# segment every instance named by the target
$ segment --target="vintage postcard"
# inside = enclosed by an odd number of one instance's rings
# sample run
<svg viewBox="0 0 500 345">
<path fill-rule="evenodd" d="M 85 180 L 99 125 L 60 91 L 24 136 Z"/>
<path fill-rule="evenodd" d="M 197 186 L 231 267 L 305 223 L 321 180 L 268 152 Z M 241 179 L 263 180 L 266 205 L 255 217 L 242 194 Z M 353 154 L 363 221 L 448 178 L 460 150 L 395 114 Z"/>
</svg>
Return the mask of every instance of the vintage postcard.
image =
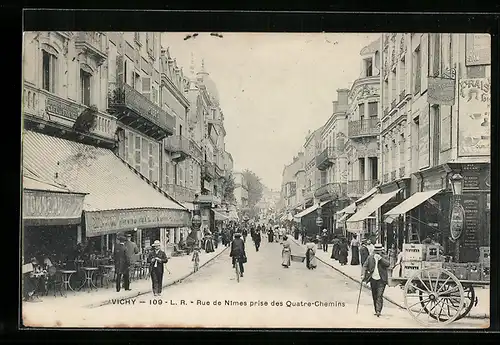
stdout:
<svg viewBox="0 0 500 345">
<path fill-rule="evenodd" d="M 22 230 L 22 327 L 138 328 L 488 328 L 490 323 L 490 124 L 491 42 L 488 34 L 440 33 L 323 33 L 133 32 L 29 31 L 23 35 Z"/>
</svg>

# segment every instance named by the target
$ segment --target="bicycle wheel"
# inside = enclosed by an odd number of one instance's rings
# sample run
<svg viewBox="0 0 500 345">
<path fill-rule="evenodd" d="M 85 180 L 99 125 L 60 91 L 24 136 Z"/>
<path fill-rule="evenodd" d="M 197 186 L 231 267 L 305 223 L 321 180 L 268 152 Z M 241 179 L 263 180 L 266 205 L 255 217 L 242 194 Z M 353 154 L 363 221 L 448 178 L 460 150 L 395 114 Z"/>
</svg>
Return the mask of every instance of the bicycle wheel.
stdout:
<svg viewBox="0 0 500 345">
<path fill-rule="evenodd" d="M 239 284 L 240 277 L 240 273 L 239 260 L 235 260 L 235 265 L 236 279 Z"/>
</svg>

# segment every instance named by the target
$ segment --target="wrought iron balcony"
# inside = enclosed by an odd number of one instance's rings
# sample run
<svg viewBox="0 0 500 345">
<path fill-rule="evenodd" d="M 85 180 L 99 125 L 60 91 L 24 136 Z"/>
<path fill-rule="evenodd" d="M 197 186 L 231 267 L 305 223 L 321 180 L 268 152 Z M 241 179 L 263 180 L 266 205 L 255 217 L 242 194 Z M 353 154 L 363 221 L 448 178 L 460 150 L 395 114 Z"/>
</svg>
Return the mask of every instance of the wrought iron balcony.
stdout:
<svg viewBox="0 0 500 345">
<path fill-rule="evenodd" d="M 377 185 L 378 181 L 376 180 L 352 180 L 348 182 L 347 195 L 350 197 L 357 197 L 361 196 L 365 194 Z"/>
<path fill-rule="evenodd" d="M 383 181 L 384 183 L 388 183 L 389 181 L 389 173 L 385 173 L 383 176 Z"/>
<path fill-rule="evenodd" d="M 395 99 L 394 98 L 391 102 L 391 110 L 395 108 L 397 104 L 397 100 Z"/>
<path fill-rule="evenodd" d="M 107 37 L 103 34 L 99 32 L 77 32 L 75 39 L 75 47 L 84 51 L 88 53 L 95 58 L 98 62 L 100 64 L 106 60 L 108 47 L 107 46 Z"/>
<path fill-rule="evenodd" d="M 405 176 L 405 167 L 403 166 L 404 167 L 400 167 L 399 170 L 399 177 L 401 178 Z"/>
<path fill-rule="evenodd" d="M 379 134 L 378 119 L 366 119 L 354 121 L 349 122 L 348 135 L 349 138 L 353 138 L 371 136 L 375 136 Z"/>
<path fill-rule="evenodd" d="M 206 161 L 203 164 L 203 175 L 204 179 L 208 181 L 212 181 L 215 177 L 215 167 L 213 163 Z"/>
<path fill-rule="evenodd" d="M 175 123 L 174 117 L 169 114 L 142 94 L 127 84 L 123 84 L 110 90 L 109 99 L 109 112 L 116 115 L 118 120 L 127 125 L 157 140 L 160 140 L 174 133 Z"/>
<path fill-rule="evenodd" d="M 66 128 L 70 133 L 76 120 L 88 107 L 44 90 L 36 88 L 28 84 L 23 84 L 23 114 L 34 119 L 41 124 L 52 125 L 62 129 Z M 95 115 L 95 126 L 87 133 L 92 136 L 96 136 L 96 139 L 115 142 L 116 123 L 116 119 L 108 114 L 98 111 Z"/>
<path fill-rule="evenodd" d="M 391 172 L 391 181 L 397 180 L 396 179 L 397 175 L 396 174 L 396 170 L 395 170 Z"/>
<path fill-rule="evenodd" d="M 198 200 L 199 203 L 206 203 L 211 204 L 220 205 L 222 200 L 221 199 L 220 197 L 212 194 L 205 195 L 207 194 L 201 194 L 203 195 L 199 195 Z"/>
<path fill-rule="evenodd" d="M 218 163 L 214 164 L 215 168 L 215 171 L 219 178 L 224 177 L 224 170 L 223 163 L 217 162 Z"/>
<path fill-rule="evenodd" d="M 320 170 L 326 170 L 326 169 L 334 164 L 335 152 L 335 148 L 333 147 L 327 147 L 317 156 L 316 157 L 316 167 Z"/>
<path fill-rule="evenodd" d="M 171 196 L 178 201 L 185 202 L 192 202 L 195 198 L 195 191 L 189 188 L 183 186 L 172 184 L 168 184 L 167 186 L 167 190 L 170 196 Z"/>
<path fill-rule="evenodd" d="M 177 162 L 183 161 L 185 159 L 189 156 L 190 148 L 190 144 L 189 139 L 179 135 L 176 135 L 166 138 L 165 143 L 165 150 L 172 153 L 172 159 Z"/>
<path fill-rule="evenodd" d="M 201 162 L 203 158 L 203 154 L 201 149 L 199 145 L 192 139 L 189 142 L 190 154 L 191 152 L 192 157 Z"/>
<path fill-rule="evenodd" d="M 321 200 L 330 199 L 334 199 L 343 197 L 347 196 L 347 184 L 345 183 L 326 183 L 328 184 L 324 184 L 315 190 L 314 194 L 314 198 L 315 197 Z"/>
<path fill-rule="evenodd" d="M 399 97 L 399 102 L 402 102 L 406 95 L 406 90 L 403 89 L 400 94 Z"/>
<path fill-rule="evenodd" d="M 383 113 L 384 117 L 388 115 L 389 111 L 389 109 L 387 106 L 383 111 Z"/>
</svg>

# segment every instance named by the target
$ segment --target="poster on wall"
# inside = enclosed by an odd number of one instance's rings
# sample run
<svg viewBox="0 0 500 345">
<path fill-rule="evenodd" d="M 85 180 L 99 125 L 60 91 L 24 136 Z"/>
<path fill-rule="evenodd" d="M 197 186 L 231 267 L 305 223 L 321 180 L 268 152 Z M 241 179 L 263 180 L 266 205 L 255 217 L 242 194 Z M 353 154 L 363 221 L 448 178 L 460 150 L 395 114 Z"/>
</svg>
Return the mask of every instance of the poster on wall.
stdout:
<svg viewBox="0 0 500 345">
<path fill-rule="evenodd" d="M 463 79 L 459 81 L 459 92 L 458 105 L 459 109 L 458 134 L 458 156 L 490 156 L 490 110 L 491 106 L 490 83 L 490 78 L 473 78 L 471 79 Z"/>
<path fill-rule="evenodd" d="M 430 144 L 429 146 L 430 138 L 429 111 L 429 105 L 423 106 L 423 108 L 421 113 L 419 117 L 419 141 L 418 145 L 419 155 L 419 169 L 423 169 L 429 167 L 430 163 Z"/>
<path fill-rule="evenodd" d="M 488 65 L 491 64 L 491 40 L 489 34 L 466 34 L 466 66 Z"/>
</svg>

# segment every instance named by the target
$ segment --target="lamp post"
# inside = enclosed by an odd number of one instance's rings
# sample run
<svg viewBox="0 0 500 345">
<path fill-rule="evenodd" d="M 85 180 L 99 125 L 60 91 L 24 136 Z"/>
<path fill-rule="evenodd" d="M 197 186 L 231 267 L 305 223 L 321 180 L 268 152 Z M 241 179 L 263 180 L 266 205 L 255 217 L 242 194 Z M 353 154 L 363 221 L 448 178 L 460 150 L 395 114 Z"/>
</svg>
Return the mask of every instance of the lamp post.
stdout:
<svg viewBox="0 0 500 345">
<path fill-rule="evenodd" d="M 199 195 L 195 193 L 195 198 L 193 202 L 194 209 L 193 212 L 192 224 L 192 228 L 196 233 L 196 242 L 198 245 L 199 239 L 199 233 L 201 225 L 201 216 L 200 205 L 198 199 Z"/>
<path fill-rule="evenodd" d="M 463 177 L 459 173 L 455 173 L 449 177 L 449 181 L 451 186 L 453 195 L 452 198 L 452 207 L 450 221 L 450 240 L 455 243 L 454 252 L 454 258 L 455 262 L 459 262 L 460 256 L 460 238 L 462 235 L 465 219 L 465 212 L 461 203 L 461 199 L 463 186 Z"/>
<path fill-rule="evenodd" d="M 323 220 L 321 216 L 322 214 L 321 206 L 320 202 L 318 202 L 317 214 L 316 223 L 317 227 L 318 225 L 318 235 L 322 236 L 321 235 L 321 228 L 323 225 Z"/>
</svg>

